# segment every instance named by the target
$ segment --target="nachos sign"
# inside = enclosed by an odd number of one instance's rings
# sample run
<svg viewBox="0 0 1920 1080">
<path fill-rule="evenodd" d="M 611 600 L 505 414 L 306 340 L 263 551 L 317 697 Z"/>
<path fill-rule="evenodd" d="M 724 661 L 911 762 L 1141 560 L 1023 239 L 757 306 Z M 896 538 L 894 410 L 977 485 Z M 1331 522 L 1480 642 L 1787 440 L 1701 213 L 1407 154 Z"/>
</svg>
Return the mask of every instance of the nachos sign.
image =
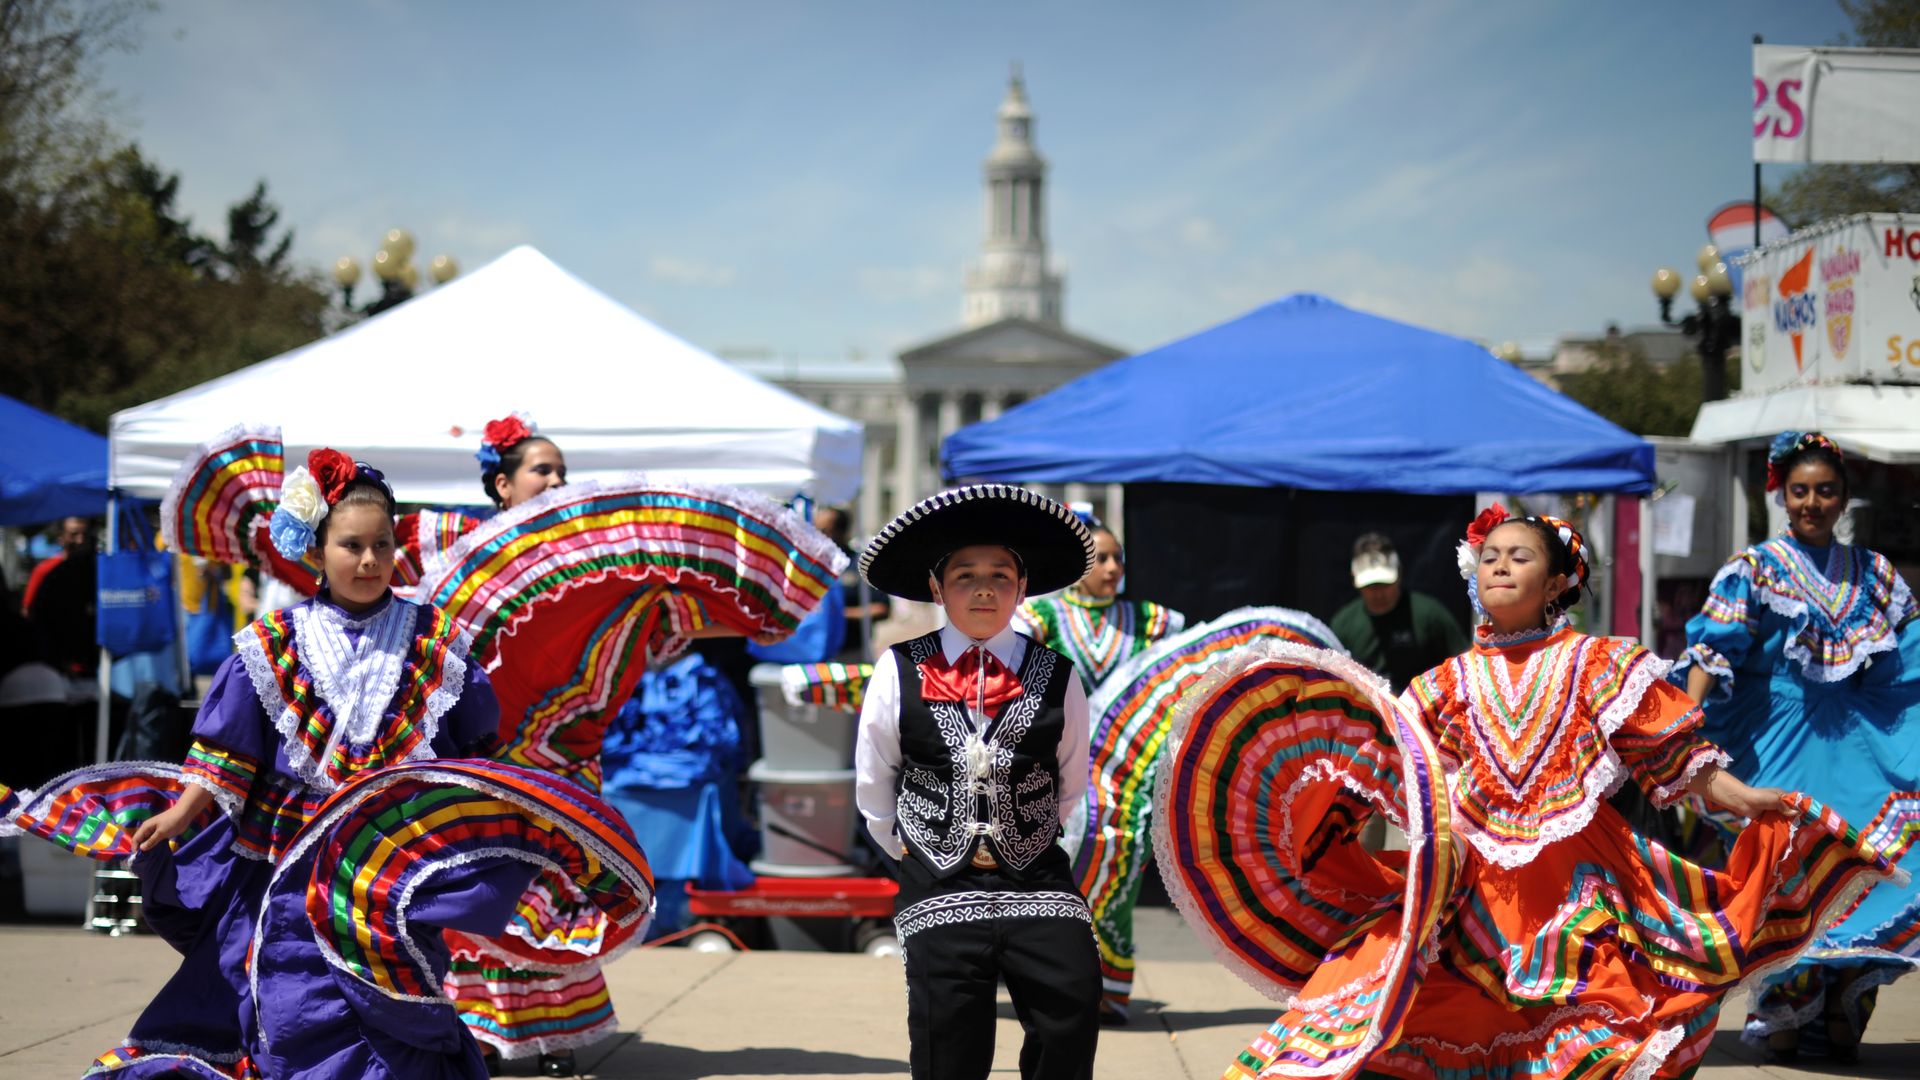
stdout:
<svg viewBox="0 0 1920 1080">
<path fill-rule="evenodd" d="M 1920 384 L 1920 217 L 1876 213 L 1840 219 L 1802 230 L 1738 259 L 1744 272 L 1740 294 L 1746 372 L 1743 393 L 1798 384 L 1872 381 Z"/>
</svg>

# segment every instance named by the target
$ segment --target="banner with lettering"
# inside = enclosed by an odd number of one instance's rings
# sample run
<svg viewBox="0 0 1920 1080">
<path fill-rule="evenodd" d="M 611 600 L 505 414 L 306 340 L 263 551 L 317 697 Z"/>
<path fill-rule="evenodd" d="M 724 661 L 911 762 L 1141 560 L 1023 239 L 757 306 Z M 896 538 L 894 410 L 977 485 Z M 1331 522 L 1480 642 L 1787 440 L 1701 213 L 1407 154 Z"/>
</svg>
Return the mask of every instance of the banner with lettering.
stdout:
<svg viewBox="0 0 1920 1080">
<path fill-rule="evenodd" d="M 1735 298 L 1742 315 L 1744 362 L 1743 394 L 1801 384 L 1873 382 L 1920 383 L 1920 220 L 1891 213 L 1840 218 L 1805 230 L 1742 259 L 1744 278 Z"/>
<path fill-rule="evenodd" d="M 1754 161 L 1766 163 L 1846 162 L 1853 163 L 1920 162 L 1920 50 L 1829 48 L 1757 45 L 1753 47 L 1753 129 Z"/>
</svg>

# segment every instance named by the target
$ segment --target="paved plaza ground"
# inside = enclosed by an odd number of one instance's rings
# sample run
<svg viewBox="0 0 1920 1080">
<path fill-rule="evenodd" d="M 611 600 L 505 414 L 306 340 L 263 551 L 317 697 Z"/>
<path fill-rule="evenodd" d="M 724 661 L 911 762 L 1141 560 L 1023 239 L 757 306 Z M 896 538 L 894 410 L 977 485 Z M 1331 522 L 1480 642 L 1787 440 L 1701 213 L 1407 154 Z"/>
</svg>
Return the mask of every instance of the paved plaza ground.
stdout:
<svg viewBox="0 0 1920 1080">
<path fill-rule="evenodd" d="M 860 955 L 783 952 L 709 954 L 666 948 L 632 951 L 610 966 L 609 979 L 624 1031 L 581 1053 L 590 1075 L 611 1080 L 688 1080 L 705 1077 L 905 1077 L 904 990 L 899 962 Z M 60 925 L 0 925 L 0 1078 L 77 1077 L 95 1054 L 113 1045 L 174 967 L 173 953 L 153 936 L 111 938 Z M 1163 1080 L 1217 1077 L 1231 1057 L 1276 1014 L 1274 1007 L 1212 960 L 1169 908 L 1140 911 L 1139 1014 L 1131 1027 L 1103 1031 L 1096 1073 L 1103 1080 Z M 1762 1067 L 1731 1031 L 1719 1034 L 1701 1080 L 1832 1076 L 1920 1078 L 1920 982 L 1919 977 L 1884 990 L 1860 1065 L 1844 1069 Z M 1002 1007 L 994 1075 L 1017 1076 L 1018 1028 L 1010 1009 Z M 510 1075 L 533 1076 L 531 1062 L 519 1062 Z"/>
</svg>

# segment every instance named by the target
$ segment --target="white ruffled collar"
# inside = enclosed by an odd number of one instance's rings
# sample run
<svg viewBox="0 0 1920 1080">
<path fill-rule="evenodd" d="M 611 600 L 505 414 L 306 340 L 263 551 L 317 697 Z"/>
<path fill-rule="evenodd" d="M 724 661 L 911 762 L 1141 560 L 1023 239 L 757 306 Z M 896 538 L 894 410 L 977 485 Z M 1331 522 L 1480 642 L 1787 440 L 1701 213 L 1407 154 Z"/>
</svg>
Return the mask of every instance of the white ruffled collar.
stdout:
<svg viewBox="0 0 1920 1080">
<path fill-rule="evenodd" d="M 1568 628 L 1571 624 L 1565 613 L 1559 613 L 1548 625 L 1509 633 L 1493 631 L 1490 624 L 1483 624 L 1475 630 L 1475 644 L 1489 648 L 1502 649 L 1544 640 Z"/>
<path fill-rule="evenodd" d="M 317 616 L 344 630 L 363 631 L 392 606 L 397 598 L 389 588 L 372 607 L 357 614 L 349 612 L 338 604 L 331 596 L 330 590 L 324 588 L 307 604 Z"/>
<path fill-rule="evenodd" d="M 398 690 L 413 643 L 418 605 L 398 600 L 389 593 L 379 605 L 356 616 L 321 596 L 287 609 L 300 666 L 312 680 L 318 705 L 324 705 L 328 719 L 325 743 L 314 753 L 295 732 L 309 713 L 283 699 L 272 660 L 258 635 L 244 635 L 238 648 L 261 702 L 279 735 L 291 769 L 303 781 L 329 791 L 337 785 L 328 778 L 327 765 L 337 747 L 365 747 L 379 736 L 387 709 Z"/>
</svg>

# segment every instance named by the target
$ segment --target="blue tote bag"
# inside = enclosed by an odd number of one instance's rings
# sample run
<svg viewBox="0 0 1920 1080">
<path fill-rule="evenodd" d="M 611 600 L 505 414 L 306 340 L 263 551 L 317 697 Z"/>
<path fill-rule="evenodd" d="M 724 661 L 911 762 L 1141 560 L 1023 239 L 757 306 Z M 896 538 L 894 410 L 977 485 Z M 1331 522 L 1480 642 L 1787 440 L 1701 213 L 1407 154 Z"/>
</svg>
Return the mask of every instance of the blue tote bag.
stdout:
<svg viewBox="0 0 1920 1080">
<path fill-rule="evenodd" d="M 172 556 L 155 549 L 153 534 L 144 513 L 136 507 L 121 506 L 118 551 L 96 554 L 97 584 L 96 624 L 98 641 L 114 658 L 160 649 L 173 642 L 175 634 Z"/>
</svg>

